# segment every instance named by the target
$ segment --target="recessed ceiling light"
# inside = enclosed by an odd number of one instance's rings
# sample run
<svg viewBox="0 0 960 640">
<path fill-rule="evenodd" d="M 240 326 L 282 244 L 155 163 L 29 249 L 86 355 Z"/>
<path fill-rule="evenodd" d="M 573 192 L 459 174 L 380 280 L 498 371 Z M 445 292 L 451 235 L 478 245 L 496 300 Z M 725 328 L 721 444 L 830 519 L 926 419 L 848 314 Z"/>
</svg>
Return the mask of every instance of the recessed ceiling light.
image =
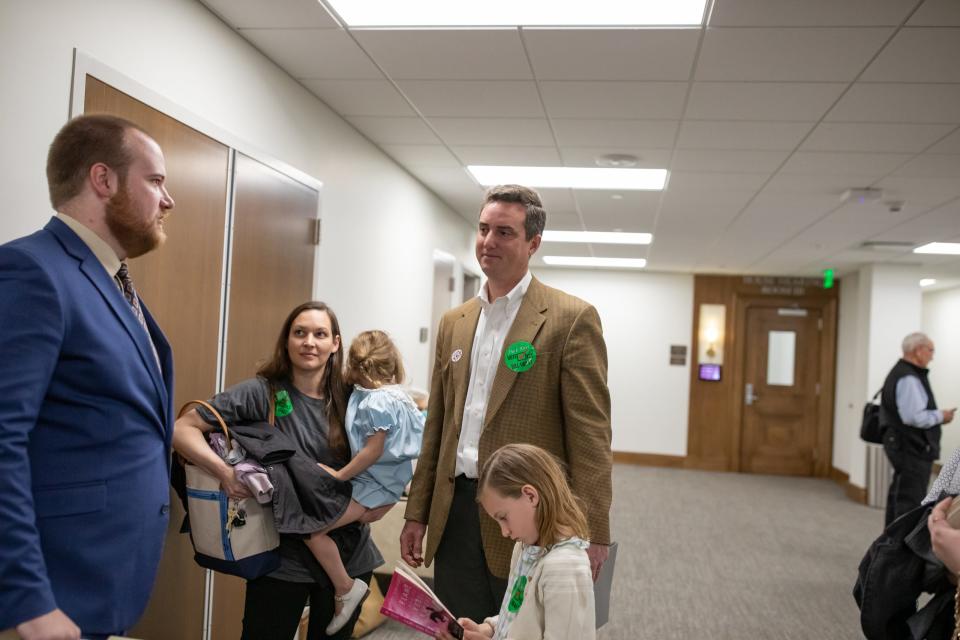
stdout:
<svg viewBox="0 0 960 640">
<path fill-rule="evenodd" d="M 919 285 L 922 287 L 928 287 L 933 285 L 937 283 L 936 279 L 930 278 L 924 278 L 919 281 Z"/>
<path fill-rule="evenodd" d="M 667 169 L 588 168 L 566 167 L 538 167 L 471 165 L 466 167 L 480 184 L 486 186 L 502 184 L 521 184 L 533 187 L 548 188 L 603 189 L 622 190 L 663 190 L 666 181 Z"/>
<path fill-rule="evenodd" d="M 932 242 L 913 249 L 913 253 L 928 254 L 953 255 L 960 255 L 960 243 Z"/>
<path fill-rule="evenodd" d="M 571 242 L 586 243 L 619 244 L 646 245 L 652 243 L 652 234 L 646 233 L 602 232 L 578 231 L 566 231 L 546 230 L 543 234 L 543 242 Z"/>
<path fill-rule="evenodd" d="M 408 0 L 401 2 L 394 0 L 325 0 L 328 4 L 349 27 L 427 27 L 540 26 L 563 27 L 612 26 L 702 26 L 705 0 L 630 0 L 593 0 L 589 2 L 557 2 L 553 0 L 486 0 L 482 2 L 463 2 L 447 0 Z"/>
<path fill-rule="evenodd" d="M 646 259 L 620 258 L 588 257 L 564 256 L 544 256 L 543 260 L 547 265 L 560 266 L 605 267 L 620 268 L 644 268 L 646 265 Z"/>
</svg>

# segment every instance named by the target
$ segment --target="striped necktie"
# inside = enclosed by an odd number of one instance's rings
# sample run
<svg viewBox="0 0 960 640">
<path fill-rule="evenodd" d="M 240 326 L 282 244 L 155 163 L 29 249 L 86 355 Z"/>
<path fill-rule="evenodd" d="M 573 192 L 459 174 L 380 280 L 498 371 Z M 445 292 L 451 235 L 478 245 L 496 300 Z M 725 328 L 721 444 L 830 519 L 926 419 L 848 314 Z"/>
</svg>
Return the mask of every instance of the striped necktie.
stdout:
<svg viewBox="0 0 960 640">
<path fill-rule="evenodd" d="M 147 334 L 148 339 L 159 369 L 162 369 L 157 351 L 149 331 L 140 303 L 139 299 L 128 270 L 127 264 L 123 261 L 116 275 L 116 279 L 120 286 L 124 296 L 132 309 L 139 323 Z"/>
</svg>

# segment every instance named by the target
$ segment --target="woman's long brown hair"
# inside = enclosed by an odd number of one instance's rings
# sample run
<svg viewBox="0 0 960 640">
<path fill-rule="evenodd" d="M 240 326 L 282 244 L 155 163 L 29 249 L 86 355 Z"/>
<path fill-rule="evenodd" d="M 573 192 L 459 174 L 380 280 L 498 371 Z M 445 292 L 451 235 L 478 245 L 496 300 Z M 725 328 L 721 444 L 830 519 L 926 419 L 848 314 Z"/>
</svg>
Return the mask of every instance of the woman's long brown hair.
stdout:
<svg viewBox="0 0 960 640">
<path fill-rule="evenodd" d="M 329 355 L 321 384 L 328 426 L 328 445 L 335 456 L 345 461 L 349 459 L 350 453 L 344 425 L 349 389 L 343 379 L 343 351 L 341 338 L 341 348 Z M 330 318 L 332 335 L 337 337 L 341 335 L 337 316 L 329 306 L 319 301 L 309 301 L 294 308 L 288 315 L 282 326 L 272 357 L 258 369 L 257 375 L 266 379 L 273 394 L 281 382 L 293 383 L 293 371 L 287 347 L 290 331 L 294 320 L 303 312 L 313 310 L 324 312 Z"/>
</svg>

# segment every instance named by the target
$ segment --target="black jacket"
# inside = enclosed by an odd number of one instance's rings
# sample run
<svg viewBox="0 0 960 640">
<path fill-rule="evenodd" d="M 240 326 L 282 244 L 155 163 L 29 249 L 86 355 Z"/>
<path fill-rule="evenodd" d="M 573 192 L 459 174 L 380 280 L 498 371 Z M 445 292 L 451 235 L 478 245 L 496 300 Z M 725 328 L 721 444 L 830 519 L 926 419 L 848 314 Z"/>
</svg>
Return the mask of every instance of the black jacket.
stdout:
<svg viewBox="0 0 960 640">
<path fill-rule="evenodd" d="M 917 507 L 894 521 L 870 547 L 859 565 L 858 579 L 852 592 L 861 612 L 860 621 L 864 636 L 869 640 L 949 640 L 954 628 L 954 599 L 955 587 L 947 580 L 945 567 L 933 554 L 927 522 L 928 517 L 935 503 Z M 932 599 L 918 611 L 916 605 L 917 599 L 922 592 L 934 594 Z"/>
<path fill-rule="evenodd" d="M 268 424 L 254 424 L 232 427 L 231 434 L 247 452 L 248 457 L 260 463 L 265 469 L 274 487 L 273 506 L 276 526 L 279 533 L 308 535 L 329 527 L 343 514 L 350 502 L 352 491 L 350 483 L 335 479 L 311 460 L 297 451 L 293 442 L 278 429 Z"/>
<path fill-rule="evenodd" d="M 906 425 L 901 421 L 896 401 L 896 388 L 899 381 L 909 375 L 916 376 L 920 381 L 928 397 L 927 409 L 932 410 L 937 408 L 933 393 L 928 380 L 928 370 L 901 359 L 890 371 L 884 383 L 881 396 L 880 423 L 883 432 L 884 446 L 893 459 L 897 452 L 932 461 L 938 459 L 940 452 L 941 426 L 937 425 L 929 428 L 919 428 Z"/>
</svg>

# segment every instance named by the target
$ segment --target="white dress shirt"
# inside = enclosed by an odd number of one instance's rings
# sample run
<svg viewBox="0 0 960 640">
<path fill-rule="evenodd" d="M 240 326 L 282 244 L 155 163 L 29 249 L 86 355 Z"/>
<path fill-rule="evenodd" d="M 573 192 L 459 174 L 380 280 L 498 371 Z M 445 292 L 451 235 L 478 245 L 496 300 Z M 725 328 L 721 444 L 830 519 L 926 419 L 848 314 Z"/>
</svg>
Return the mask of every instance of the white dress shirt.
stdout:
<svg viewBox="0 0 960 640">
<path fill-rule="evenodd" d="M 490 303 L 487 284 L 483 285 L 478 296 L 481 306 L 481 311 L 475 333 L 470 362 L 470 375 L 456 460 L 456 476 L 461 474 L 474 479 L 478 477 L 478 448 L 491 389 L 503 350 L 505 338 L 515 319 L 532 277 L 529 270 L 516 286 L 504 296 Z"/>
</svg>

